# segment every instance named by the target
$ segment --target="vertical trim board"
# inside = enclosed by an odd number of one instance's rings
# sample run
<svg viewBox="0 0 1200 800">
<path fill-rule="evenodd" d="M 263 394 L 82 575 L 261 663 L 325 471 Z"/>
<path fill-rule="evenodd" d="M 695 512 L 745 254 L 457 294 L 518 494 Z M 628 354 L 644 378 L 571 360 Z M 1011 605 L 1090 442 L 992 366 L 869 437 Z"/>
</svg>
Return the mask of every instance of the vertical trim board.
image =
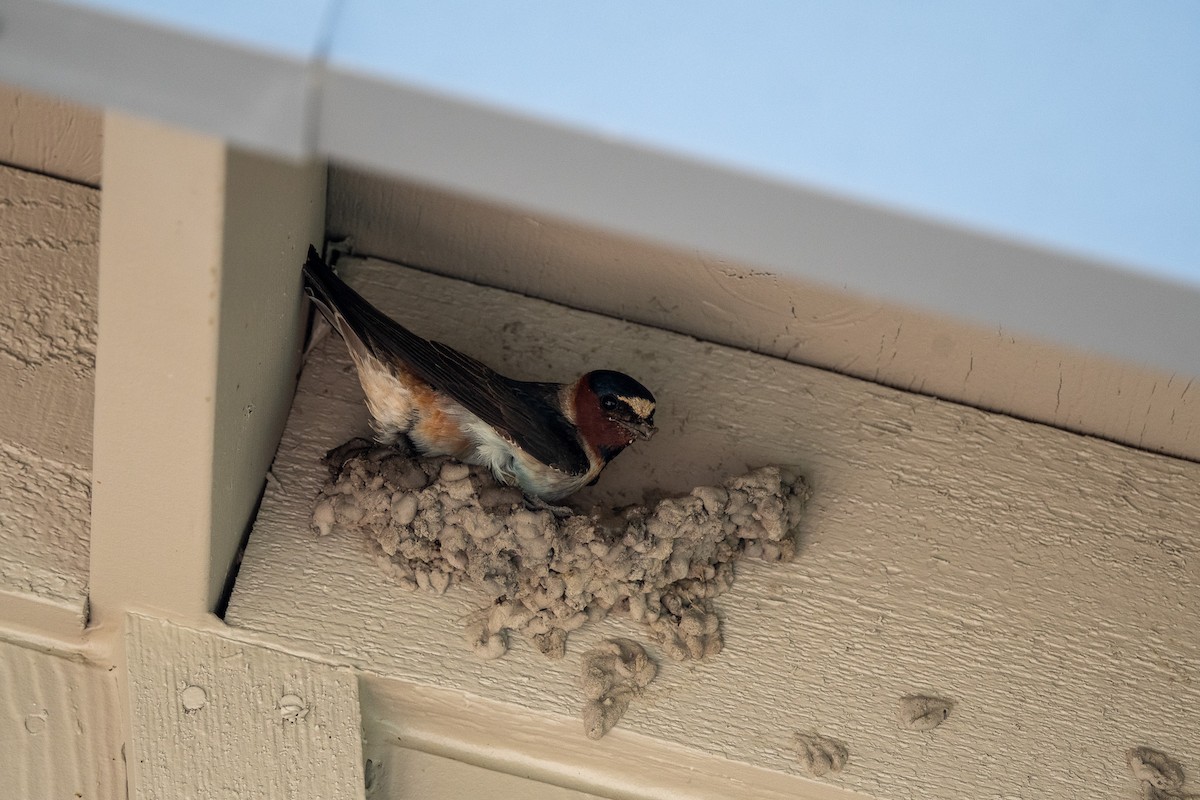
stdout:
<svg viewBox="0 0 1200 800">
<path fill-rule="evenodd" d="M 238 152 L 222 142 L 147 121 L 108 114 L 105 131 L 105 183 L 101 220 L 100 323 L 97 381 L 92 598 L 99 622 L 115 620 L 126 607 L 155 608 L 197 618 L 216 607 L 264 482 L 293 393 L 302 332 L 300 265 L 309 242 L 322 237 L 324 206 L 324 166 L 318 163 L 296 164 Z"/>
</svg>

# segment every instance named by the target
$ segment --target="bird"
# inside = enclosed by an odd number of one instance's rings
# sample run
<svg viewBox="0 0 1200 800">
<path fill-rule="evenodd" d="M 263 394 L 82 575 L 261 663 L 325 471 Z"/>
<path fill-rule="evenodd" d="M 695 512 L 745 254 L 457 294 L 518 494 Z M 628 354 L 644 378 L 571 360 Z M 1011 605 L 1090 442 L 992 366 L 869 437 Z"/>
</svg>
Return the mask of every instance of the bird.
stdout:
<svg viewBox="0 0 1200 800">
<path fill-rule="evenodd" d="M 633 442 L 654 436 L 655 397 L 645 386 L 625 373 L 611 370 L 589 370 L 571 383 L 531 382 L 506 377 L 481 362 L 442 343 L 424 339 L 375 308 L 335 273 L 312 245 L 303 268 L 306 293 L 344 341 L 356 369 L 378 443 L 392 446 L 405 437 L 425 456 L 449 456 L 464 463 L 486 466 L 501 484 L 518 487 L 535 506 L 561 510 L 549 505 L 595 483 L 608 463 Z"/>
</svg>

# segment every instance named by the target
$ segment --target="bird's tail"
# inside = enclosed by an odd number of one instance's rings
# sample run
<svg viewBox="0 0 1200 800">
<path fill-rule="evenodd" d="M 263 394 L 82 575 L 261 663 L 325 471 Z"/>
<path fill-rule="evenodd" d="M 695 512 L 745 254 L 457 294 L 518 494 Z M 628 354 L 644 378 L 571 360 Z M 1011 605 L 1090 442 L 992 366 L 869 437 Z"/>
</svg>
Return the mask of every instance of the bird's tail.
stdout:
<svg viewBox="0 0 1200 800">
<path fill-rule="evenodd" d="M 324 260 L 314 246 L 310 245 L 303 269 L 306 293 L 330 324 L 342 337 L 356 361 L 360 362 L 372 353 L 373 347 L 367 329 L 371 319 L 384 316 L 340 278 Z"/>
<path fill-rule="evenodd" d="M 303 269 L 307 291 L 315 304 L 345 340 L 353 358 L 361 366 L 373 360 L 391 369 L 398 364 L 403 364 L 431 384 L 439 384 L 444 380 L 447 359 L 459 364 L 460 369 L 469 361 L 469 371 L 488 369 L 448 347 L 424 339 L 383 314 L 337 276 L 311 246 Z"/>
</svg>

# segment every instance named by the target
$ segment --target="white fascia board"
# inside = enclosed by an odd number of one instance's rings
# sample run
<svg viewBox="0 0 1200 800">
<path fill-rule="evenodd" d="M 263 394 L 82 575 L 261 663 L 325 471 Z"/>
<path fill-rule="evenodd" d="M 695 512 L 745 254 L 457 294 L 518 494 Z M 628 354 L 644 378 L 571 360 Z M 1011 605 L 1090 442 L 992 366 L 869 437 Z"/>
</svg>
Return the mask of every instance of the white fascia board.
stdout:
<svg viewBox="0 0 1200 800">
<path fill-rule="evenodd" d="M 313 90 L 331 0 L 304 0 L 286 5 L 245 3 L 238 14 L 230 2 L 204 3 L 208 16 L 199 14 L 199 4 L 136 2 L 132 0 L 65 2 L 58 0 L 7 0 L 0 12 L 0 80 L 99 107 L 114 108 L 218 136 L 245 147 L 297 159 L 311 154 Z"/>
<path fill-rule="evenodd" d="M 535 0 L 495 5 L 453 0 L 431 4 L 397 4 L 387 0 L 334 0 L 260 4 L 89 0 L 86 7 L 50 0 L 10 0 L 0 51 L 0 79 L 167 120 L 285 156 L 309 152 L 666 244 L 705 252 L 845 289 L 1196 376 L 1200 369 L 1200 226 L 1194 222 L 1200 203 L 1200 105 L 1193 100 L 1200 81 L 1200 6 L 1186 3 L 994 2 L 921 4 L 788 2 L 749 5 L 703 0 L 686 7 L 618 0 L 603 7 Z"/>
</svg>

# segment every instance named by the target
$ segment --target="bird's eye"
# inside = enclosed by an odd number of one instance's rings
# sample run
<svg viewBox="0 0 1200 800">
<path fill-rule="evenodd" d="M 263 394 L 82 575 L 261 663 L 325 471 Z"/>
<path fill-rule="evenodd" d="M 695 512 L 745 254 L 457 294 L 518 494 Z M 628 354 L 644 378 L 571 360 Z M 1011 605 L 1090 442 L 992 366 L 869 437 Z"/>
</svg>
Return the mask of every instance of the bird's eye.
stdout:
<svg viewBox="0 0 1200 800">
<path fill-rule="evenodd" d="M 618 404 L 616 400 L 610 397 L 605 397 L 601 399 L 601 405 L 602 409 L 609 412 L 614 411 L 618 408 Z"/>
</svg>

